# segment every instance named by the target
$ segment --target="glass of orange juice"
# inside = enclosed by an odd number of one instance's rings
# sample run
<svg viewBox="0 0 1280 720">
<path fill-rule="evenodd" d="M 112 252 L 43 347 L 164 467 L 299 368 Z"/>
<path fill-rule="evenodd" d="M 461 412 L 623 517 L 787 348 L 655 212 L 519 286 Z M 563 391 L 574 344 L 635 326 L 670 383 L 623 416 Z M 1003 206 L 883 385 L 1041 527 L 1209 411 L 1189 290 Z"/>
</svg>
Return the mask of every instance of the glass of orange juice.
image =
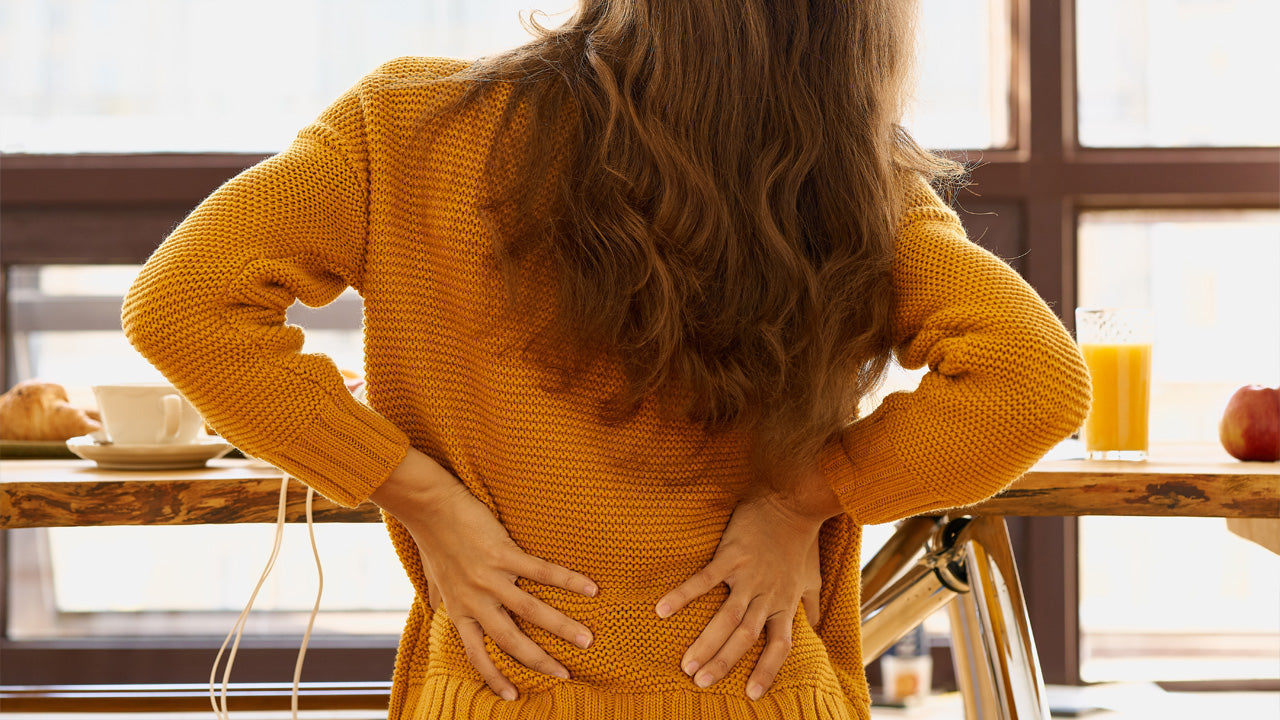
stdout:
<svg viewBox="0 0 1280 720">
<path fill-rule="evenodd" d="M 1137 308 L 1119 308 L 1097 309 L 1080 308 L 1076 310 L 1077 339 L 1092 379 L 1093 401 L 1083 429 L 1086 457 L 1090 459 L 1113 460 L 1146 460 L 1148 451 L 1148 423 L 1150 399 L 1152 345 L 1152 319 L 1150 311 Z"/>
</svg>

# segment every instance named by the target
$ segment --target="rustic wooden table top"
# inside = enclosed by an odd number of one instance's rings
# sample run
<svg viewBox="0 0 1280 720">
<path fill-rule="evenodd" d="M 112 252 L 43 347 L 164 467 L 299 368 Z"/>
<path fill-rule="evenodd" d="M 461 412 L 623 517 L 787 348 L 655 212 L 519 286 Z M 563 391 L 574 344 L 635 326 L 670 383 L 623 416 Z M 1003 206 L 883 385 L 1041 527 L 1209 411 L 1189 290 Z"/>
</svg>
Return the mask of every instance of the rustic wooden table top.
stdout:
<svg viewBox="0 0 1280 720">
<path fill-rule="evenodd" d="M 214 460 L 204 469 L 169 471 L 102 471 L 86 460 L 21 460 L 0 460 L 0 528 L 124 525 L 167 525 L 275 522 L 282 476 L 277 469 L 243 460 Z M 1142 462 L 1109 462 L 1074 459 L 1042 461 L 1002 493 L 962 512 L 1019 516 L 1115 515 L 1262 518 L 1280 518 L 1280 463 L 1238 462 L 1214 448 L 1183 447 L 1153 450 L 1153 459 Z M 372 504 L 348 510 L 315 496 L 314 520 L 324 522 L 375 522 L 381 519 Z M 286 516 L 289 521 L 304 520 L 305 487 L 291 479 Z"/>
</svg>

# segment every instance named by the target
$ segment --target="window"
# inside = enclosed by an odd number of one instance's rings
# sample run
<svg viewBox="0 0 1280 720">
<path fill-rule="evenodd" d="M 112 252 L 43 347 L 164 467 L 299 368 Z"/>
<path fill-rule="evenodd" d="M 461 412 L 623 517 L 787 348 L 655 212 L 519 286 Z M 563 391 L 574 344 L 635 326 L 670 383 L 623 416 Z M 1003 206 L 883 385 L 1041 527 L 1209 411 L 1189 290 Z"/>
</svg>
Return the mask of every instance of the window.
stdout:
<svg viewBox="0 0 1280 720">
<path fill-rule="evenodd" d="M 265 562 L 272 540 L 271 527 L 163 527 L 54 528 L 16 531 L 10 535 L 12 573 L 28 579 L 10 587 L 8 636 L 20 640 L 114 636 L 222 635 L 246 602 L 258 577 L 248 570 Z M 17 266 L 10 270 L 13 355 L 20 376 L 56 379 L 80 406 L 92 406 L 91 385 L 102 383 L 162 380 L 160 374 L 135 352 L 118 329 L 120 301 L 138 270 L 138 265 L 77 266 Z M 383 528 L 375 525 L 322 524 L 315 529 L 327 572 L 352 581 L 328 584 L 318 633 L 398 635 L 412 594 Z M 313 566 L 305 527 L 290 526 L 271 581 L 259 596 L 249 634 L 300 633 L 314 598 Z M 289 321 L 309 327 L 304 352 L 325 352 L 344 368 L 360 369 L 359 298 L 350 292 L 323 310 L 292 307 Z"/>
<path fill-rule="evenodd" d="M 1077 46 L 1081 144 L 1094 147 L 1280 146 L 1280 96 L 1268 89 L 1280 86 L 1280 68 L 1270 47 L 1269 29 L 1280 25 L 1280 5 L 1266 0 L 1077 0 Z"/>
<path fill-rule="evenodd" d="M 199 637 L 222 640 L 249 599 L 273 544 L 274 525 L 238 526 L 116 527 L 27 529 L 10 531 L 12 573 L 24 580 L 10 588 L 8 637 L 15 640 L 42 641 L 76 638 L 154 638 Z M 314 528 L 327 580 L 315 629 L 316 635 L 373 635 L 390 642 L 400 631 L 413 595 L 383 527 L 375 524 L 318 523 Z M 260 591 L 245 631 L 247 636 L 275 637 L 286 643 L 301 637 L 315 598 L 317 579 L 306 526 L 286 525 L 281 551 L 269 580 Z"/>
<path fill-rule="evenodd" d="M 923 0 L 921 7 L 918 72 L 918 92 L 906 122 L 917 141 L 930 148 L 978 149 L 1007 147 L 1010 140 L 1010 19 L 1008 3 L 1000 0 Z"/>
<path fill-rule="evenodd" d="M 1211 150 L 1215 147 L 1280 146 L 1280 102 L 1274 93 L 1256 91 L 1280 80 L 1257 29 L 1278 17 L 1276 4 L 1246 0 L 1180 0 L 1173 2 L 1076 0 L 1075 7 L 1079 143 L 1099 150 L 1079 150 L 1079 157 L 1127 164 L 1123 187 L 1082 187 L 1076 203 L 1075 284 L 1079 306 L 1132 305 L 1150 308 L 1155 316 L 1151 442 L 1218 451 L 1217 422 L 1232 391 L 1244 384 L 1280 385 L 1280 216 L 1276 183 L 1253 173 L 1280 156 L 1275 150 Z M 1079 670 L 1084 681 L 1277 678 L 1280 624 L 1274 612 L 1280 597 L 1270 553 L 1229 533 L 1221 519 L 1088 517 L 1079 520 Z M 1168 186 L 1169 172 L 1180 175 L 1177 189 Z"/>
<path fill-rule="evenodd" d="M 48 153 L 89 152 L 267 152 L 282 149 L 295 133 L 364 74 L 395 56 L 428 54 L 449 57 L 475 57 L 519 44 L 527 37 L 518 17 L 535 4 L 524 0 L 406 2 L 402 0 L 222 0 L 218 2 L 156 2 L 152 0 L 46 0 L 6 4 L 0 10 L 0 88 L 5 152 Z M 554 24 L 573 0 L 554 0 L 544 8 L 560 13 L 547 21 Z"/>
<path fill-rule="evenodd" d="M 1217 440 L 1217 424 L 1227 400 L 1238 387 L 1248 384 L 1280 386 L 1280 212 L 1263 210 L 1141 211 L 1087 211 L 1080 216 L 1078 251 L 1079 305 L 1090 307 L 1146 307 L 1154 312 L 1155 332 L 1150 440 L 1155 444 L 1196 443 L 1213 445 Z"/>
<path fill-rule="evenodd" d="M 1217 454 L 1217 424 L 1228 398 L 1242 384 L 1280 385 L 1280 210 L 1101 210 L 1080 214 L 1078 260 L 1080 303 L 1091 307 L 1132 306 L 1151 308 L 1155 319 L 1150 438 L 1153 446 L 1204 447 Z M 1080 587 L 1081 675 L 1086 681 L 1280 678 L 1280 579 L 1272 553 L 1229 532 L 1222 519 L 1086 517 L 1080 519 L 1081 583 Z"/>
<path fill-rule="evenodd" d="M 1280 679 L 1280 620 L 1276 609 L 1280 602 L 1280 576 L 1273 552 L 1230 533 L 1221 518 L 1169 518 L 1085 517 L 1080 519 L 1081 584 L 1080 588 L 1081 678 L 1088 682 L 1134 682 L 1203 680 Z"/>
<path fill-rule="evenodd" d="M 0 124 L 4 129 L 0 151 L 27 153 L 265 152 L 278 151 L 323 108 L 367 72 L 394 56 L 426 54 L 462 58 L 477 57 L 517 45 L 528 38 L 520 17 L 553 27 L 567 19 L 574 0 L 537 4 L 524 0 L 406 2 L 402 0 L 300 0 L 158 3 L 151 0 L 46 0 L 5 5 L 0 12 Z M 980 148 L 1005 146 L 1009 138 L 1008 8 L 1002 0 L 926 0 L 922 3 L 920 89 L 911 122 L 921 142 L 931 147 Z"/>
</svg>

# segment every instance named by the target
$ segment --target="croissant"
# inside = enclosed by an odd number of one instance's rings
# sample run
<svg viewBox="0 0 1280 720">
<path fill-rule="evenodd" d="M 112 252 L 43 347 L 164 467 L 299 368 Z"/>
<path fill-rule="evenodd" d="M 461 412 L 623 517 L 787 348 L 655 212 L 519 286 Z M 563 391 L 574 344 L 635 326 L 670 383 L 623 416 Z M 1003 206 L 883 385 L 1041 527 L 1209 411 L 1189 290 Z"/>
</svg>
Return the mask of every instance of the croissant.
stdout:
<svg viewBox="0 0 1280 720">
<path fill-rule="evenodd" d="M 0 396 L 0 439 L 35 441 L 61 441 L 100 430 L 101 424 L 86 411 L 71 405 L 65 390 L 60 384 L 27 379 Z"/>
</svg>

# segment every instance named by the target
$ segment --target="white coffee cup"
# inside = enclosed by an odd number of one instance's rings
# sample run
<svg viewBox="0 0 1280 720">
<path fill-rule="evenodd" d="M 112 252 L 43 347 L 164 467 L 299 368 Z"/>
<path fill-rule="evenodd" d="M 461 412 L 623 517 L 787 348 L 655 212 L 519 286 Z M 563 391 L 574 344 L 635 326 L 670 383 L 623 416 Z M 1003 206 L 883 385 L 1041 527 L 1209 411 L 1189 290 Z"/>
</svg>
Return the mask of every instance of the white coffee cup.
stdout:
<svg viewBox="0 0 1280 720">
<path fill-rule="evenodd" d="M 193 444 L 203 432 L 204 422 L 197 410 L 170 385 L 161 383 L 98 385 L 92 388 L 97 400 L 105 433 L 109 442 L 119 445 Z"/>
</svg>

